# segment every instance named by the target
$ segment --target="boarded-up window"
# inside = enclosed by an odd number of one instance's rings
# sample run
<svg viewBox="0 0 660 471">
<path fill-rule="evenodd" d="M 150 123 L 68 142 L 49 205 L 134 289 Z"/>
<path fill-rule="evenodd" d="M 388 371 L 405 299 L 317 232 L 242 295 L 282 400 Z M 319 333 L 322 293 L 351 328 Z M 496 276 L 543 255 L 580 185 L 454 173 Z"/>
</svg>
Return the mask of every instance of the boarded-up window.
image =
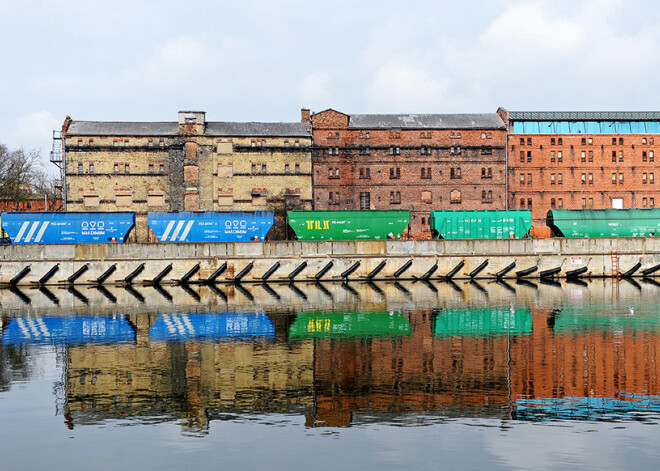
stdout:
<svg viewBox="0 0 660 471">
<path fill-rule="evenodd" d="M 430 191 L 422 191 L 421 196 L 421 198 L 422 202 L 427 203 L 432 203 L 432 192 Z"/>
<path fill-rule="evenodd" d="M 233 166 L 230 162 L 230 164 L 219 164 L 218 167 L 218 177 L 224 178 L 233 176 Z"/>
<path fill-rule="evenodd" d="M 128 194 L 130 195 L 117 195 L 116 198 L 116 206 L 119 207 L 130 207 L 132 204 L 132 195 Z"/>
<path fill-rule="evenodd" d="M 459 190 L 452 190 L 450 194 L 450 203 L 453 204 L 457 204 L 461 203 L 462 199 L 461 191 Z"/>
<path fill-rule="evenodd" d="M 84 206 L 89 207 L 98 207 L 100 204 L 100 197 L 97 195 L 84 195 L 83 198 Z"/>
<path fill-rule="evenodd" d="M 267 202 L 266 196 L 253 195 L 252 198 L 252 205 L 255 206 L 266 206 Z"/>
<path fill-rule="evenodd" d="M 223 206 L 229 206 L 233 205 L 233 196 L 231 195 L 218 195 L 218 205 Z"/>
<path fill-rule="evenodd" d="M 229 154 L 233 153 L 233 144 L 230 142 L 221 142 L 217 143 L 217 153 L 220 154 Z"/>
<path fill-rule="evenodd" d="M 147 196 L 147 205 L 150 207 L 164 206 L 165 204 L 164 195 L 160 194 L 151 194 Z"/>
</svg>

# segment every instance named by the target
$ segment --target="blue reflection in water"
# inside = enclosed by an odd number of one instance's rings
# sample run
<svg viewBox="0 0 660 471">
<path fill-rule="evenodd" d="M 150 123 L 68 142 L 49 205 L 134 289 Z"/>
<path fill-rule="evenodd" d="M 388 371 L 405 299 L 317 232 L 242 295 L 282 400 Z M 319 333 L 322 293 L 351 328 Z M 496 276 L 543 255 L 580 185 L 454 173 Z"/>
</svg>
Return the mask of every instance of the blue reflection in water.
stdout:
<svg viewBox="0 0 660 471">
<path fill-rule="evenodd" d="M 3 345 L 20 344 L 72 344 L 102 342 L 133 342 L 135 338 L 135 332 L 133 328 L 123 315 L 110 317 L 98 316 L 42 317 L 29 316 L 13 318 L 2 328 L 2 341 Z"/>
<path fill-rule="evenodd" d="M 225 314 L 163 314 L 159 315 L 153 327 L 149 329 L 150 340 L 155 341 L 183 339 L 198 339 L 245 338 L 260 337 L 275 338 L 275 328 L 266 313 L 227 313 Z"/>
<path fill-rule="evenodd" d="M 516 401 L 516 415 L 519 420 L 543 421 L 556 420 L 607 420 L 638 421 L 644 419 L 644 414 L 653 414 L 655 418 L 660 411 L 660 396 L 633 395 L 627 399 L 620 399 L 596 397 L 574 397 L 527 399 L 520 399 Z"/>
</svg>

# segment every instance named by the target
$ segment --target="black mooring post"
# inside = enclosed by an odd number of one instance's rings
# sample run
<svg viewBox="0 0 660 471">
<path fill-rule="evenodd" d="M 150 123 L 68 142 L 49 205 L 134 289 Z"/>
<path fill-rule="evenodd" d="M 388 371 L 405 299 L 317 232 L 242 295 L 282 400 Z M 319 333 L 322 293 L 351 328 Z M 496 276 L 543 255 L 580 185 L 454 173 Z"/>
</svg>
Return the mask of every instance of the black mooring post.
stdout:
<svg viewBox="0 0 660 471">
<path fill-rule="evenodd" d="M 67 279 L 68 283 L 72 284 L 83 274 L 89 269 L 89 264 L 85 264 L 82 266 Z"/>
<path fill-rule="evenodd" d="M 281 263 L 278 261 L 262 275 L 262 280 L 265 281 L 272 276 L 279 267 L 280 267 Z"/>
<path fill-rule="evenodd" d="M 40 278 L 39 283 L 40 285 L 44 285 L 59 269 L 59 263 L 55 265 L 54 266 Z"/>
<path fill-rule="evenodd" d="M 451 280 L 458 272 L 464 265 L 465 263 L 466 262 L 462 261 L 447 274 L 445 278 L 448 280 Z"/>
<path fill-rule="evenodd" d="M 413 262 L 413 260 L 408 260 L 404 265 L 394 272 L 394 277 L 397 278 L 401 275 L 407 270 L 409 269 Z"/>
<path fill-rule="evenodd" d="M 470 271 L 469 276 L 471 279 L 473 278 L 481 272 L 489 263 L 489 262 L 490 261 L 486 260 L 483 262 L 476 268 L 471 272 Z"/>
<path fill-rule="evenodd" d="M 621 273 L 621 278 L 623 279 L 631 277 L 642 265 L 641 262 L 639 262 L 636 264 L 630 269 L 622 274 Z"/>
<path fill-rule="evenodd" d="M 155 285 L 159 285 L 160 283 L 164 278 L 172 269 L 172 264 L 170 264 L 164 268 L 151 282 Z"/>
<path fill-rule="evenodd" d="M 143 271 L 145 267 L 145 263 L 142 263 L 132 272 L 124 278 L 124 280 L 126 284 L 130 285 L 135 278 Z"/>
<path fill-rule="evenodd" d="M 428 280 L 435 272 L 438 268 L 438 263 L 436 263 L 425 273 L 419 278 L 423 281 L 424 281 Z"/>
<path fill-rule="evenodd" d="M 253 262 L 250 262 L 244 269 L 235 276 L 234 281 L 236 282 L 240 281 L 243 277 L 249 273 L 253 267 Z"/>
<path fill-rule="evenodd" d="M 654 266 L 646 269 L 642 271 L 642 272 L 644 276 L 648 276 L 659 270 L 660 270 L 660 264 L 658 264 Z"/>
<path fill-rule="evenodd" d="M 26 266 L 16 275 L 10 280 L 10 286 L 14 286 L 31 271 L 31 270 L 30 266 Z"/>
<path fill-rule="evenodd" d="M 307 264 L 307 263 L 305 260 L 304 262 L 293 270 L 288 276 L 289 280 L 291 280 L 292 281 L 295 277 L 296 276 L 306 268 Z"/>
<path fill-rule="evenodd" d="M 211 284 L 215 283 L 215 281 L 227 268 L 227 264 L 225 261 L 206 281 L 207 284 Z"/>
<path fill-rule="evenodd" d="M 97 278 L 96 283 L 100 285 L 104 283 L 104 281 L 117 269 L 116 264 L 114 264 L 108 268 L 102 275 Z"/>
<path fill-rule="evenodd" d="M 316 272 L 315 278 L 316 280 L 320 280 L 332 267 L 334 265 L 333 261 L 329 261 L 317 274 Z"/>
<path fill-rule="evenodd" d="M 540 272 L 539 275 L 541 278 L 545 278 L 553 276 L 561 271 L 561 267 L 556 267 L 551 269 L 545 270 Z"/>
<path fill-rule="evenodd" d="M 386 261 L 384 259 L 380 264 L 371 271 L 367 276 L 369 280 L 373 279 L 385 266 L 386 265 Z"/>
<path fill-rule="evenodd" d="M 360 266 L 361 262 L 359 261 L 358 260 L 355 264 L 343 272 L 341 275 L 342 278 L 346 278 L 356 270 Z"/>
<path fill-rule="evenodd" d="M 580 275 L 588 271 L 588 267 L 585 266 L 574 270 L 570 270 L 566 272 L 566 277 L 569 278 L 576 278 Z"/>
<path fill-rule="evenodd" d="M 193 276 L 198 272 L 200 268 L 200 264 L 199 263 L 195 265 L 181 278 L 180 283 L 183 284 L 187 284 L 192 276 Z"/>
<path fill-rule="evenodd" d="M 510 264 L 498 272 L 497 272 L 496 276 L 498 279 L 501 278 L 514 268 L 515 268 L 516 264 L 516 262 L 515 261 Z"/>
<path fill-rule="evenodd" d="M 538 266 L 534 266 L 527 269 L 521 270 L 516 272 L 516 276 L 519 278 L 526 276 L 538 270 Z"/>
</svg>

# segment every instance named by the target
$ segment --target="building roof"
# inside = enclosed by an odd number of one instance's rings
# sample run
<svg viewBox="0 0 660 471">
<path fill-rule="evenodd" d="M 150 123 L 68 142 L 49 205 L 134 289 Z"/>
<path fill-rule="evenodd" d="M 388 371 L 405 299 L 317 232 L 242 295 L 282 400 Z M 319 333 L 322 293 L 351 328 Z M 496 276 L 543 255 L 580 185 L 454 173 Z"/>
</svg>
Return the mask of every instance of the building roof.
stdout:
<svg viewBox="0 0 660 471">
<path fill-rule="evenodd" d="M 117 122 L 95 121 L 71 121 L 66 134 L 76 136 L 179 136 L 179 124 L 175 122 Z M 266 123 L 250 122 L 246 123 L 234 122 L 206 122 L 205 135 L 217 136 L 240 137 L 245 136 L 250 137 L 273 137 L 277 136 L 288 137 L 310 137 L 311 135 L 308 124 L 304 123 Z"/>
<path fill-rule="evenodd" d="M 498 113 L 488 113 L 486 114 L 365 114 L 349 115 L 349 128 L 355 128 L 374 129 L 378 128 L 393 129 L 403 129 L 407 128 L 420 129 L 504 129 L 504 124 Z"/>
<path fill-rule="evenodd" d="M 509 119 L 512 121 L 651 121 L 660 120 L 660 111 L 634 111 L 622 112 L 602 111 L 598 112 L 578 111 L 567 112 L 563 111 L 509 111 Z"/>
</svg>

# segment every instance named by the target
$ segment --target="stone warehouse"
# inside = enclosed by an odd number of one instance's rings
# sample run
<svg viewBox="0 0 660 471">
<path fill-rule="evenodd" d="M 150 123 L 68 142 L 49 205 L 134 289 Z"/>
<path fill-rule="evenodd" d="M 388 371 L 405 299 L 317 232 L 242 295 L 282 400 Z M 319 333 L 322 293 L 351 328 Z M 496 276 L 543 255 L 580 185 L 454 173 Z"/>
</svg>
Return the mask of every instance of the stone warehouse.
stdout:
<svg viewBox="0 0 660 471">
<path fill-rule="evenodd" d="M 148 210 L 273 210 L 276 215 L 275 237 L 285 235 L 285 210 L 290 209 L 312 209 L 311 151 L 312 137 L 309 125 L 309 111 L 303 109 L 302 122 L 272 123 L 206 122 L 205 112 L 180 111 L 177 122 L 123 122 L 77 121 L 67 117 L 62 128 L 66 193 L 66 209 L 70 211 L 135 211 L 137 215 L 137 241 L 151 240 L 146 221 Z"/>
<path fill-rule="evenodd" d="M 499 114 L 435 114 L 349 115 L 330 109 L 311 116 L 314 141 L 313 164 L 314 209 L 407 209 L 411 210 L 410 236 L 418 238 L 430 237 L 429 212 L 436 209 L 506 209 L 506 130 Z"/>
</svg>

